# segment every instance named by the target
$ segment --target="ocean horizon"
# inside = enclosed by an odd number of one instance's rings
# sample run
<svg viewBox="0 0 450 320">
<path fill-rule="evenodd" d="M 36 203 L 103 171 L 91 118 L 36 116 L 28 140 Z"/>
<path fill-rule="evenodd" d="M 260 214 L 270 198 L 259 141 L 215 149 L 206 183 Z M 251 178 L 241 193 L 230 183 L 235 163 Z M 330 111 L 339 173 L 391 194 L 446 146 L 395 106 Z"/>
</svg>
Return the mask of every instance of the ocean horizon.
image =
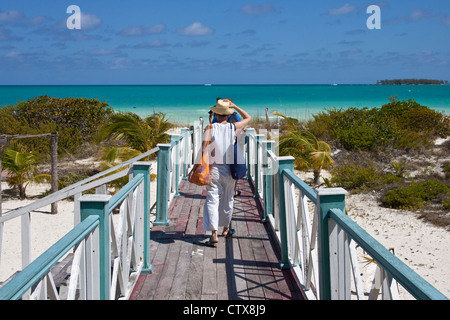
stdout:
<svg viewBox="0 0 450 320">
<path fill-rule="evenodd" d="M 299 84 L 277 85 L 269 84 L 228 85 L 199 85 L 8 85 L 0 86 L 0 107 L 11 105 L 42 95 L 61 98 L 71 97 L 96 99 L 104 101 L 116 111 L 133 112 L 143 117 L 150 115 L 155 112 L 164 112 L 169 120 L 181 125 L 191 124 L 201 117 L 207 119 L 210 106 L 214 105 L 217 97 L 230 98 L 254 117 L 265 117 L 265 109 L 269 108 L 269 115 L 273 120 L 277 117 L 270 115 L 275 110 L 292 117 L 302 120 L 310 119 L 314 115 L 327 109 L 368 108 L 379 108 L 388 103 L 390 97 L 397 96 L 399 100 L 405 100 L 412 99 L 419 103 L 442 113 L 450 114 L 450 85 L 382 85 L 360 84 Z"/>
</svg>

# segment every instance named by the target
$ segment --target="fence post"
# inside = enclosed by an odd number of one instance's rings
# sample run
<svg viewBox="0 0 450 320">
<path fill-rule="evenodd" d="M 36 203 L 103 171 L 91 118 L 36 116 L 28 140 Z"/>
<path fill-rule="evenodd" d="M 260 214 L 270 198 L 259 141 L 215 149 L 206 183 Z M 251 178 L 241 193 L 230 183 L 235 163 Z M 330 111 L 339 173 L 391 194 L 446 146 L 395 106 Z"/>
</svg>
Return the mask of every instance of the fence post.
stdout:
<svg viewBox="0 0 450 320">
<path fill-rule="evenodd" d="M 255 135 L 255 129 L 253 128 L 248 128 L 247 130 L 246 128 L 247 140 L 247 165 L 248 163 L 247 170 L 247 180 L 251 180 L 251 175 L 253 171 L 251 168 L 252 164 L 252 159 L 250 151 L 251 138 L 250 137 Z"/>
<path fill-rule="evenodd" d="M 150 209 L 151 205 L 150 192 L 150 180 L 151 162 L 134 162 L 133 165 L 133 175 L 144 174 L 144 195 L 143 218 L 144 216 L 143 225 L 143 245 L 144 249 L 143 256 L 143 266 L 142 273 L 150 273 L 153 271 L 153 267 L 150 263 Z"/>
<path fill-rule="evenodd" d="M 179 197 L 179 190 L 178 192 L 179 186 L 179 180 L 180 160 L 180 149 L 181 135 L 170 135 L 171 139 L 171 144 L 173 145 L 174 143 L 174 149 L 176 149 L 171 151 L 176 153 L 175 154 L 174 160 L 175 158 L 175 166 L 173 174 L 175 179 L 174 180 L 174 184 L 175 192 L 174 197 Z"/>
<path fill-rule="evenodd" d="M 288 170 L 294 171 L 294 162 L 295 158 L 291 156 L 284 157 L 278 157 L 278 169 L 279 199 L 279 207 L 280 229 L 281 255 L 280 267 L 283 269 L 287 269 L 291 268 L 291 264 L 289 260 L 288 248 L 287 229 L 286 207 L 285 202 L 285 195 L 287 191 L 284 187 L 283 171 Z"/>
<path fill-rule="evenodd" d="M 80 213 L 81 221 L 92 215 L 99 216 L 99 273 L 100 277 L 99 278 L 99 300 L 109 300 L 110 296 L 111 276 L 110 251 L 110 239 L 109 216 L 109 200 L 112 196 L 96 194 L 94 195 L 84 195 L 80 197 Z"/>
<path fill-rule="evenodd" d="M 58 133 L 56 132 L 52 132 L 51 135 L 51 169 L 51 189 L 52 193 L 54 193 L 58 191 L 58 138 Z M 57 214 L 58 212 L 58 203 L 54 201 L 51 205 L 51 214 Z"/>
<path fill-rule="evenodd" d="M 188 166 L 187 162 L 188 158 L 188 149 L 190 141 L 189 141 L 191 136 L 190 136 L 188 128 L 181 128 L 181 136 L 183 137 L 184 147 L 184 151 L 182 156 L 183 158 L 183 171 L 182 180 L 186 180 L 188 179 L 187 174 L 187 170 Z"/>
<path fill-rule="evenodd" d="M 262 155 L 263 173 L 263 184 L 264 192 L 263 190 L 264 197 L 263 202 L 264 200 L 264 216 L 261 222 L 267 222 L 269 215 L 273 215 L 273 204 L 274 206 L 273 197 L 273 177 L 274 173 L 273 170 L 273 166 L 269 168 L 269 159 L 268 152 L 273 150 L 274 141 L 262 141 L 263 149 Z"/>
<path fill-rule="evenodd" d="M 168 218 L 168 206 L 169 184 L 170 152 L 171 144 L 158 144 L 157 147 L 159 147 L 157 162 L 157 190 L 156 213 L 156 218 L 153 224 L 156 225 L 169 225 L 170 222 Z"/>
<path fill-rule="evenodd" d="M 332 278 L 331 280 L 330 254 L 329 231 L 329 224 L 328 222 L 330 209 L 339 209 L 343 212 L 345 212 L 345 196 L 347 192 L 341 188 L 329 188 L 325 189 L 315 189 L 318 201 L 318 242 L 319 276 L 320 300 L 331 300 L 332 293 L 331 292 L 331 286 Z"/>
<path fill-rule="evenodd" d="M 255 147 L 255 170 L 254 174 L 255 178 L 254 185 L 255 190 L 254 191 L 254 198 L 260 198 L 259 191 L 259 186 L 261 182 L 260 180 L 259 163 L 263 159 L 259 159 L 259 146 L 260 144 L 262 148 L 262 142 L 264 138 L 264 134 L 256 134 L 255 136 L 256 140 Z"/>
</svg>

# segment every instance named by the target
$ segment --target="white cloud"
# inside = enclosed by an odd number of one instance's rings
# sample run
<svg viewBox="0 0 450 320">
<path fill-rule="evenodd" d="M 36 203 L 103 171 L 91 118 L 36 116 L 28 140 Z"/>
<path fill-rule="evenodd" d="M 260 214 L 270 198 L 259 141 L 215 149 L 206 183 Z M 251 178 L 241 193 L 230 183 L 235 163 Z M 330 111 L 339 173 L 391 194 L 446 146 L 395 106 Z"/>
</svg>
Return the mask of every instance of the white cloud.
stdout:
<svg viewBox="0 0 450 320">
<path fill-rule="evenodd" d="M 10 31 L 0 26 L 0 41 L 8 41 L 19 40 L 23 40 L 23 38 L 19 37 L 12 36 L 10 33 Z"/>
<path fill-rule="evenodd" d="M 127 36 L 139 36 L 151 34 L 157 34 L 161 33 L 165 30 L 166 26 L 163 24 L 159 24 L 152 26 L 148 27 L 138 26 L 133 26 L 123 29 L 120 33 L 120 35 Z"/>
<path fill-rule="evenodd" d="M 86 14 L 82 12 L 81 15 L 81 28 L 85 30 L 95 29 L 96 28 L 101 24 L 102 20 L 95 15 L 90 14 Z"/>
<path fill-rule="evenodd" d="M 273 6 L 266 4 L 263 4 L 254 6 L 250 5 L 246 5 L 241 8 L 241 11 L 246 14 L 253 15 L 259 15 L 267 13 L 275 12 L 275 8 Z"/>
<path fill-rule="evenodd" d="M 15 10 L 11 10 L 9 11 L 0 11 L 0 23 L 13 23 L 18 21 L 24 18 L 24 14 L 19 11 Z"/>
<path fill-rule="evenodd" d="M 155 40 L 151 42 L 146 42 L 135 45 L 134 48 L 141 49 L 146 49 L 161 48 L 165 48 L 170 46 L 169 44 L 164 41 L 160 40 Z"/>
<path fill-rule="evenodd" d="M 335 8 L 330 9 L 329 12 L 332 15 L 341 15 L 348 14 L 356 10 L 357 9 L 355 5 L 352 5 L 348 3 L 345 4 L 345 5 L 341 7 Z"/>
<path fill-rule="evenodd" d="M 177 31 L 178 34 L 188 36 L 200 36 L 213 34 L 215 31 L 211 28 L 203 25 L 203 24 L 199 22 L 195 22 L 189 26 L 185 28 L 179 29 Z"/>
<path fill-rule="evenodd" d="M 416 10 L 411 13 L 410 18 L 415 21 L 426 17 L 430 15 L 429 14 L 427 11 L 421 10 Z"/>
<path fill-rule="evenodd" d="M 445 25 L 450 26 L 450 14 L 437 14 L 436 17 L 437 18 L 442 21 Z"/>
<path fill-rule="evenodd" d="M 37 26 L 42 24 L 47 21 L 51 21 L 52 19 L 42 15 L 32 18 L 28 19 L 27 23 L 31 26 Z"/>
<path fill-rule="evenodd" d="M 18 51 L 12 51 L 8 52 L 5 56 L 5 57 L 10 58 L 16 58 L 22 56 L 22 53 Z"/>
</svg>

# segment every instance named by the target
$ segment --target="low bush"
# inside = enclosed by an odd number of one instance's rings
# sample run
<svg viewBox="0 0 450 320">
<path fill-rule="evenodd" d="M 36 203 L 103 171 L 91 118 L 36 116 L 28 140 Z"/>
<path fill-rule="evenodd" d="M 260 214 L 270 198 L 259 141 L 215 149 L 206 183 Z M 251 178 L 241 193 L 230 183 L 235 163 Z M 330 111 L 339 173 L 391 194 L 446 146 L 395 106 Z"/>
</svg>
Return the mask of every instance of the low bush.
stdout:
<svg viewBox="0 0 450 320">
<path fill-rule="evenodd" d="M 331 172 L 332 177 L 331 180 L 332 185 L 343 188 L 349 191 L 361 191 L 378 190 L 387 185 L 399 184 L 402 183 L 402 178 L 391 173 L 387 173 L 375 167 L 375 165 L 370 163 L 361 165 L 351 164 L 340 166 L 332 169 Z"/>
<path fill-rule="evenodd" d="M 91 141 L 100 126 L 104 124 L 114 112 L 107 104 L 96 99 L 76 98 L 66 98 L 62 99 L 45 96 L 40 96 L 28 100 L 20 102 L 13 106 L 8 106 L 0 108 L 0 134 L 9 134 L 30 135 L 54 132 L 58 132 L 59 136 L 58 143 L 58 153 L 61 155 L 67 153 L 77 153 L 83 144 Z M 39 158 L 46 158 L 50 153 L 50 146 L 49 139 L 39 138 L 21 139 L 21 142 L 28 150 L 32 150 L 38 152 Z"/>
<path fill-rule="evenodd" d="M 389 190 L 382 199 L 382 203 L 386 206 L 398 209 L 406 209 L 415 210 L 423 208 L 424 205 L 433 201 L 438 201 L 443 197 L 450 195 L 450 188 L 443 183 L 433 178 L 431 178 L 422 182 L 412 182 L 409 186 Z M 444 208 L 448 208 L 448 201 L 442 200 L 440 202 Z"/>
<path fill-rule="evenodd" d="M 328 110 L 313 116 L 313 120 L 309 121 L 307 125 L 309 130 L 319 138 L 341 146 L 348 150 L 355 150 L 372 151 L 377 148 L 389 146 L 401 150 L 419 150 L 430 145 L 431 141 L 438 137 L 447 137 L 450 133 L 450 117 L 419 104 L 413 100 L 401 101 L 392 98 L 390 103 L 384 105 L 380 108 L 352 108 L 336 110 Z"/>
</svg>

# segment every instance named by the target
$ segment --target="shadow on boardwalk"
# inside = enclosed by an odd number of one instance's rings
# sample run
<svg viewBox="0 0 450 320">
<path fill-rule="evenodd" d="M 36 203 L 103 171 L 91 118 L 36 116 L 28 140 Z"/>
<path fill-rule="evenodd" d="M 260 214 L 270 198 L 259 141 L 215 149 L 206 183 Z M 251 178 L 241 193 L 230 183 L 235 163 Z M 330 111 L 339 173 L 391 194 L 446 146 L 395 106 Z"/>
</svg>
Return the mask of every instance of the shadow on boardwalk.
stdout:
<svg viewBox="0 0 450 320">
<path fill-rule="evenodd" d="M 151 262 L 154 268 L 153 273 L 141 275 L 130 299 L 139 300 L 291 300 L 303 300 L 304 296 L 291 270 L 280 270 L 279 265 L 279 251 L 270 227 L 261 222 L 262 212 L 260 202 L 253 198 L 252 187 L 247 180 L 239 180 L 240 196 L 235 198 L 232 226 L 237 232 L 234 236 L 226 238 L 220 237 L 216 249 L 204 245 L 208 238 L 204 235 L 202 229 L 205 194 L 203 189 L 184 180 L 180 185 L 180 197 L 174 199 L 169 209 L 170 226 L 153 226 L 151 233 Z"/>
</svg>

